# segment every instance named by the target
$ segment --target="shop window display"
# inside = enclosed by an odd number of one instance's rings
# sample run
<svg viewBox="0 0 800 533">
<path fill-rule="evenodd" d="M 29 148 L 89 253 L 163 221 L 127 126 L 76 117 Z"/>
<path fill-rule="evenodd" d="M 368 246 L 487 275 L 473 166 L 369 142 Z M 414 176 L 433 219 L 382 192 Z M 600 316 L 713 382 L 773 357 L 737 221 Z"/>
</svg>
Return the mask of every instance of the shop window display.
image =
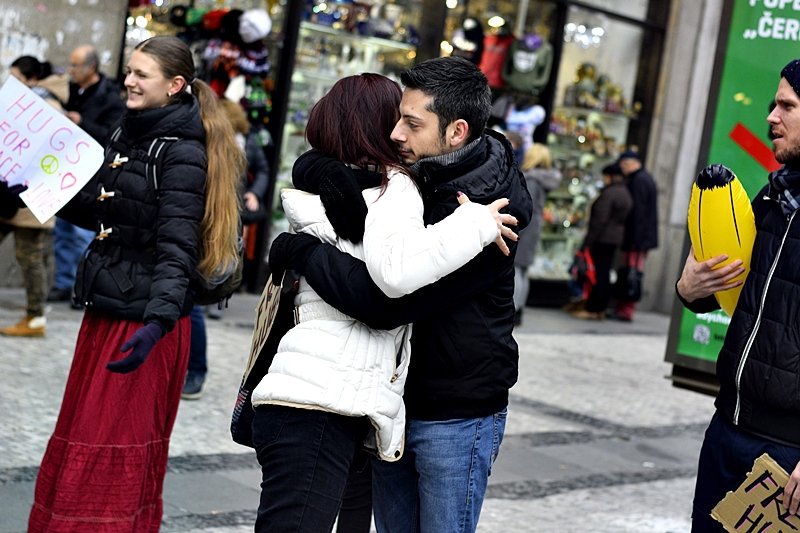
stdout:
<svg viewBox="0 0 800 533">
<path fill-rule="evenodd" d="M 602 186 L 601 169 L 633 144 L 629 137 L 642 112 L 634 98 L 643 39 L 644 25 L 650 6 L 649 0 L 593 0 L 575 5 L 570 2 L 490 0 L 471 0 L 467 2 L 453 2 L 447 19 L 442 53 L 472 57 L 488 77 L 493 91 L 493 107 L 490 125 L 503 131 L 520 133 L 526 146 L 534 142 L 546 143 L 553 154 L 554 163 L 564 176 L 560 186 L 548 194 L 543 212 L 542 232 L 534 262 L 527 273 L 531 279 L 544 281 L 553 291 L 567 297 L 566 290 L 555 290 L 555 284 L 567 283 L 570 264 L 585 235 L 589 207 Z M 557 303 L 541 301 L 545 306 Z"/>
<path fill-rule="evenodd" d="M 404 2 L 368 3 L 308 2 L 305 15 L 300 27 L 299 37 L 280 158 L 279 182 L 289 183 L 291 168 L 296 158 L 308 149 L 304 136 L 304 130 L 310 108 L 341 77 L 366 72 L 378 72 L 397 79 L 402 70 L 411 66 L 415 58 L 418 41 L 415 16 L 420 10 L 420 0 L 409 0 Z"/>
<path fill-rule="evenodd" d="M 562 187 L 551 192 L 546 201 L 542 236 L 536 259 L 529 272 L 531 278 L 567 280 L 570 263 L 585 234 L 589 205 L 597 195 L 601 182 L 600 169 L 616 159 L 626 146 L 631 121 L 636 120 L 640 109 L 631 103 L 636 77 L 642 33 L 640 28 L 587 10 L 572 7 L 569 12 L 564 34 L 564 44 L 552 113 L 550 117 L 548 142 L 557 165 L 567 177 Z M 597 38 L 576 38 L 579 33 Z"/>
</svg>

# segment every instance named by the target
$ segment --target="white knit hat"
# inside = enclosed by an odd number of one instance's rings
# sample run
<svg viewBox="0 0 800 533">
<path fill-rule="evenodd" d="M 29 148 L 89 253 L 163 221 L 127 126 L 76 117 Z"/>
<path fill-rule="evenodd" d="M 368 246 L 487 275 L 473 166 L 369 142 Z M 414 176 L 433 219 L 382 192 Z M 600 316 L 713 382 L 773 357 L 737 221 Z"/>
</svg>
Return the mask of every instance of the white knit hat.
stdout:
<svg viewBox="0 0 800 533">
<path fill-rule="evenodd" d="M 239 22 L 239 33 L 243 42 L 247 43 L 251 43 L 264 38 L 269 34 L 272 25 L 271 20 L 266 10 L 262 9 L 251 9 L 245 11 L 241 16 Z"/>
</svg>

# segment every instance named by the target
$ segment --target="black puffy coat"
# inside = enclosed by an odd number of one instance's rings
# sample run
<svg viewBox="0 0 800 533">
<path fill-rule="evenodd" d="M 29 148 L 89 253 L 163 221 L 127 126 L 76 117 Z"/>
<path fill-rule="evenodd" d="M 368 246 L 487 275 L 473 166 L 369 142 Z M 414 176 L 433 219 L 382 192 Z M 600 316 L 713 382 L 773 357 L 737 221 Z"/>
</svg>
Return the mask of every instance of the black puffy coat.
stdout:
<svg viewBox="0 0 800 533">
<path fill-rule="evenodd" d="M 308 282 L 324 300 L 340 310 L 374 328 L 388 329 L 413 322 L 412 355 L 404 397 L 409 418 L 434 420 L 483 417 L 497 412 L 508 405 L 508 392 L 518 378 L 518 347 L 512 335 L 514 308 L 513 302 L 515 242 L 509 242 L 510 256 L 504 256 L 494 244 L 490 245 L 464 266 L 433 284 L 400 298 L 387 298 L 372 281 L 363 262 L 328 245 L 317 246 L 302 271 Z M 488 130 L 478 146 L 461 160 L 446 166 L 435 163 L 422 163 L 418 175 L 425 208 L 424 219 L 426 225 L 436 223 L 458 208 L 457 191 L 465 193 L 471 201 L 486 204 L 504 196 L 511 201 L 506 211 L 518 218 L 517 230 L 523 228 L 530 222 L 532 203 L 523 176 L 514 162 L 512 149 L 503 136 Z"/>
<path fill-rule="evenodd" d="M 645 251 L 656 248 L 658 244 L 658 214 L 657 191 L 654 179 L 643 167 L 626 177 L 626 184 L 633 199 L 633 207 L 628 217 L 622 249 L 630 251 Z"/>
<path fill-rule="evenodd" d="M 76 283 L 77 299 L 90 309 L 123 319 L 158 323 L 169 332 L 178 318 L 187 315 L 192 306 L 189 285 L 201 252 L 200 225 L 204 212 L 204 196 L 206 173 L 205 135 L 196 100 L 190 95 L 185 95 L 181 102 L 161 108 L 129 113 L 123 117 L 120 137 L 107 152 L 103 166 L 75 198 L 59 214 L 71 222 L 99 233 L 80 262 Z M 179 141 L 167 145 L 158 173 L 158 187 L 154 183 L 155 160 L 147 158 L 158 137 L 179 137 Z M 124 161 L 121 165 L 112 166 L 117 155 Z M 150 160 L 149 176 L 144 176 Z"/>
<path fill-rule="evenodd" d="M 800 366 L 800 271 L 797 267 L 800 261 L 800 215 L 797 211 L 787 218 L 777 200 L 764 197 L 775 196 L 766 185 L 752 201 L 757 231 L 748 274 L 717 359 L 716 372 L 721 386 L 714 405 L 727 419 L 742 429 L 773 440 L 800 446 Z M 719 307 L 713 296 L 686 304 L 693 312 L 706 312 Z"/>
<path fill-rule="evenodd" d="M 591 247 L 600 244 L 618 247 L 622 244 L 625 232 L 625 226 L 627 218 L 632 208 L 633 201 L 628 189 L 621 183 L 611 183 L 603 188 L 591 206 L 587 232 L 583 243 L 583 247 Z"/>
<path fill-rule="evenodd" d="M 776 200 L 763 199 L 768 187 L 758 193 L 753 203 L 757 229 L 749 273 L 742 291 L 717 362 L 717 374 L 721 383 L 716 406 L 725 416 L 745 430 L 800 446 L 800 322 L 800 271 L 797 267 L 800 262 L 800 217 L 797 212 L 788 218 Z M 737 371 L 741 366 L 741 375 L 737 380 Z"/>
<path fill-rule="evenodd" d="M 68 102 L 64 107 L 68 111 L 75 111 L 81 114 L 80 127 L 101 144 L 105 143 L 114 126 L 119 120 L 125 110 L 125 106 L 120 96 L 119 88 L 101 73 L 98 82 L 83 91 L 74 83 L 70 83 L 70 94 Z"/>
</svg>

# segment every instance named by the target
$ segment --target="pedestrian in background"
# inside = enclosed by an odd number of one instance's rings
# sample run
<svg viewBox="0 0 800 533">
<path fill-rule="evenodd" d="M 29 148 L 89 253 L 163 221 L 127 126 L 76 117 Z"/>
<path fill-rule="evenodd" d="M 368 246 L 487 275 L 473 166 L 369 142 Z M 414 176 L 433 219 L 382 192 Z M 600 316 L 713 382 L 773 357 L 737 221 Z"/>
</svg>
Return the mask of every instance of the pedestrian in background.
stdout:
<svg viewBox="0 0 800 533">
<path fill-rule="evenodd" d="M 48 236 L 54 225 L 53 218 L 41 224 L 28 208 L 12 208 L 0 218 L 0 242 L 13 233 L 16 260 L 19 265 L 26 296 L 26 314 L 17 324 L 0 328 L 0 334 L 8 336 L 23 337 L 43 337 L 46 331 L 45 300 L 48 286 L 46 264 L 46 244 Z M 62 103 L 53 91 L 64 93 L 66 88 L 66 79 L 61 85 L 61 92 L 57 79 L 53 74 L 50 62 L 40 62 L 37 58 L 30 56 L 22 56 L 13 61 L 10 68 L 10 74 L 25 84 L 56 109 L 63 111 Z"/>
<path fill-rule="evenodd" d="M 529 267 L 533 264 L 541 233 L 543 212 L 547 193 L 558 187 L 562 179 L 562 174 L 558 169 L 554 169 L 552 163 L 552 156 L 546 145 L 539 143 L 533 143 L 524 153 L 520 166 L 531 198 L 533 207 L 530 224 L 520 231 L 514 263 L 515 269 L 514 299 L 515 313 L 514 324 L 520 325 L 530 289 L 530 280 L 527 274 Z"/>
<path fill-rule="evenodd" d="M 657 247 L 658 243 L 658 213 L 657 190 L 654 179 L 644 167 L 638 153 L 632 150 L 627 150 L 620 155 L 618 163 L 625 177 L 627 187 L 633 199 L 633 206 L 628 217 L 622 248 L 623 252 L 623 267 L 637 270 L 643 274 L 648 251 Z M 615 310 L 610 317 L 626 322 L 633 321 L 636 302 L 618 298 L 616 302 Z"/>
<path fill-rule="evenodd" d="M 264 152 L 256 135 L 250 133 L 250 125 L 244 110 L 239 104 L 223 98 L 219 100 L 220 109 L 232 126 L 237 144 L 246 157 L 246 170 L 241 177 L 240 187 L 241 217 L 243 228 L 243 239 L 246 243 L 250 237 L 249 232 L 256 229 L 250 225 L 266 218 L 266 210 L 263 205 L 263 199 L 267 188 L 269 168 Z M 221 319 L 224 315 L 225 303 L 221 302 L 204 306 L 197 306 L 190 314 L 192 329 L 190 354 L 187 373 L 181 397 L 187 400 L 195 400 L 201 398 L 208 369 L 205 312 L 211 319 Z"/>
<path fill-rule="evenodd" d="M 186 371 L 190 332 L 188 314 L 192 306 L 192 280 L 199 276 L 209 280 L 225 276 L 238 261 L 238 225 L 237 186 L 244 163 L 228 122 L 220 115 L 214 93 L 203 81 L 193 79 L 195 70 L 190 49 L 176 37 L 158 36 L 137 44 L 126 67 L 127 110 L 115 141 L 109 145 L 103 167 L 59 214 L 78 225 L 100 229 L 80 264 L 75 293 L 86 306 L 57 423 L 38 472 L 28 531 L 33 533 L 51 531 L 133 533 L 159 530 L 162 514 L 162 491 L 170 439 Z M 165 148 L 157 185 L 145 177 L 146 162 L 143 157 L 163 137 L 179 138 Z"/>
<path fill-rule="evenodd" d="M 791 516 L 800 510 L 800 361 L 800 269 L 800 220 L 796 220 L 800 203 L 800 60 L 793 60 L 783 68 L 775 97 L 776 105 L 767 116 L 775 159 L 784 166 L 768 175 L 768 182 L 753 198 L 752 205 L 756 223 L 756 236 L 750 263 L 750 271 L 746 278 L 716 363 L 719 388 L 715 403 L 716 411 L 707 429 L 700 453 L 692 514 L 692 533 L 724 532 L 722 525 L 710 516 L 711 510 L 730 491 L 734 491 L 745 479 L 759 456 L 767 452 L 791 477 L 779 495 Z M 742 261 L 734 257 L 728 265 L 720 266 L 728 257 L 723 255 L 699 263 L 691 250 L 676 286 L 677 295 L 688 309 L 697 313 L 709 312 L 720 307 L 713 293 L 741 285 L 743 281 L 733 279 L 743 273 Z"/>
<path fill-rule="evenodd" d="M 576 309 L 570 314 L 576 318 L 592 320 L 601 320 L 605 318 L 606 311 L 611 298 L 611 290 L 610 273 L 615 255 L 624 238 L 627 218 L 632 208 L 633 200 L 624 182 L 622 171 L 618 164 L 611 164 L 602 169 L 604 185 L 598 196 L 591 205 L 587 231 L 581 248 L 589 250 L 595 269 L 595 283 L 590 290 L 584 309 Z"/>
<path fill-rule="evenodd" d="M 99 71 L 99 59 L 96 49 L 90 45 L 81 45 L 74 49 L 69 56 L 69 98 L 65 105 L 67 117 L 79 126 L 100 144 L 104 146 L 108 136 L 117 123 L 125 108 L 118 87 Z M 73 293 L 77 266 L 85 249 L 95 236 L 95 232 L 72 224 L 58 216 L 55 223 L 54 239 L 55 273 L 53 286 L 48 294 L 47 301 L 70 301 Z M 81 309 L 79 302 L 72 302 L 74 308 Z"/>
<path fill-rule="evenodd" d="M 517 379 L 518 347 L 512 335 L 514 311 L 513 292 L 515 242 L 509 242 L 507 252 L 489 246 L 461 268 L 433 284 L 401 298 L 389 298 L 373 280 L 365 264 L 327 244 L 288 247 L 280 261 L 303 274 L 312 288 L 329 304 L 372 327 L 389 328 L 413 321 L 411 347 L 414 359 L 409 368 L 404 398 L 408 415 L 404 457 L 395 462 L 373 460 L 374 515 L 378 531 L 434 531 L 438 533 L 475 531 L 491 470 L 502 442 L 507 414 L 508 392 Z M 485 204 L 501 198 L 509 198 L 508 212 L 516 218 L 518 230 L 529 224 L 532 203 L 509 142 L 502 134 L 485 129 L 491 110 L 491 92 L 486 78 L 475 65 L 460 57 L 442 57 L 421 62 L 400 75 L 404 88 L 399 120 L 391 135 L 401 159 L 418 179 L 424 207 L 423 224 L 439 224 L 458 208 L 460 195 Z M 422 262 L 435 260 L 438 254 L 420 255 Z M 445 241 L 442 251 L 454 244 Z M 343 201 L 341 210 L 351 208 Z"/>
</svg>

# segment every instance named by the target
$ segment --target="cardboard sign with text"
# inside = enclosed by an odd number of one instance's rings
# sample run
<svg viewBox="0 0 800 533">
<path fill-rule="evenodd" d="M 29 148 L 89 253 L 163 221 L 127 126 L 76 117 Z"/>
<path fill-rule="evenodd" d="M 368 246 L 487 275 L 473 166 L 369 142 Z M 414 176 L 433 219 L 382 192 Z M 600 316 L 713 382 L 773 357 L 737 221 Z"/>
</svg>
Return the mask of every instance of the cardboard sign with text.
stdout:
<svg viewBox="0 0 800 533">
<path fill-rule="evenodd" d="M 273 283 L 272 277 L 270 274 L 257 306 L 253 333 L 251 341 L 251 347 L 249 356 L 242 380 L 242 384 L 247 379 L 265 343 L 274 323 L 280 301 L 281 291 L 283 279 L 279 280 L 277 285 Z"/>
<path fill-rule="evenodd" d="M 100 167 L 104 157 L 103 148 L 90 136 L 60 112 L 34 93 L 25 84 L 10 76 L 0 89 L 0 179 L 11 185 L 26 184 L 29 188 L 19 196 L 40 222 L 44 223 L 71 199 L 91 178 Z"/>
<path fill-rule="evenodd" d="M 781 532 L 800 531 L 800 516 L 790 513 L 782 503 L 783 490 L 789 478 L 788 474 L 767 454 L 763 454 L 755 461 L 752 469 L 745 481 L 733 492 L 729 492 L 712 510 L 712 517 L 719 521 L 728 532 Z"/>
</svg>

